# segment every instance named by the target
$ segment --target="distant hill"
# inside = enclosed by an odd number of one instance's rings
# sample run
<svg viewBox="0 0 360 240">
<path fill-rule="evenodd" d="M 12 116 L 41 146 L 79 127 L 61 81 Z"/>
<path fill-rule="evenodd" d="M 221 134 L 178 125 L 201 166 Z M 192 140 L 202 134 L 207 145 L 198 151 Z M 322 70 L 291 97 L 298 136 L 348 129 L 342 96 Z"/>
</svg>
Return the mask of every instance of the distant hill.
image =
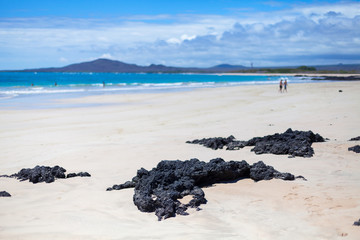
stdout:
<svg viewBox="0 0 360 240">
<path fill-rule="evenodd" d="M 245 70 L 250 68 L 241 65 L 237 65 L 223 64 L 219 64 L 221 65 L 217 65 L 210 68 L 206 68 L 210 71 L 219 72 L 227 72 L 232 71 Z"/>
<path fill-rule="evenodd" d="M 131 73 L 183 73 L 190 72 L 207 73 L 222 72 L 226 72 L 234 70 L 242 70 L 247 68 L 243 66 L 238 66 L 226 64 L 223 64 L 208 68 L 193 68 L 171 67 L 169 66 L 152 64 L 148 66 L 141 66 L 134 64 L 130 64 L 115 60 L 103 59 L 99 59 L 91 61 L 73 64 L 67 66 L 56 68 L 45 68 L 31 69 L 19 70 L 25 72 L 108 72 Z"/>
<path fill-rule="evenodd" d="M 103 59 L 99 59 L 91 61 L 73 64 L 57 68 L 43 68 L 19 70 L 10 72 L 107 72 L 130 73 L 190 73 L 215 73 L 238 72 L 243 72 L 245 73 L 250 72 L 254 73 L 259 72 L 266 72 L 266 69 L 282 69 L 280 68 L 289 69 L 294 69 L 298 67 L 281 67 L 251 68 L 239 65 L 222 64 L 207 68 L 193 68 L 173 67 L 169 66 L 152 64 L 148 66 L 141 66 L 134 64 L 130 64 L 115 60 Z M 311 67 L 315 67 L 317 71 L 347 71 L 360 72 L 360 64 L 340 64 L 336 65 L 310 66 Z"/>
<path fill-rule="evenodd" d="M 22 70 L 28 72 L 119 72 L 124 73 L 124 72 L 128 73 L 151 72 L 169 72 L 178 71 L 178 68 L 171 67 L 167 67 L 163 65 L 155 65 L 153 64 L 149 66 L 139 66 L 135 64 L 130 64 L 114 60 L 104 59 L 99 59 L 92 61 L 73 64 L 64 67 L 56 68 L 48 68 L 30 69 Z"/>
</svg>

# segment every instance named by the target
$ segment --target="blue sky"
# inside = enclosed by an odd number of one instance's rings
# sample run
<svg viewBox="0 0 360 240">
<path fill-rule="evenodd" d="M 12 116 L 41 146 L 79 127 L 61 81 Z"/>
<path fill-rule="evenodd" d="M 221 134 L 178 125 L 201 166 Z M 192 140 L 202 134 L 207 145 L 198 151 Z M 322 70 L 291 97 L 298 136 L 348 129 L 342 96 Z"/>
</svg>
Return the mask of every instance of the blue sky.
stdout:
<svg viewBox="0 0 360 240">
<path fill-rule="evenodd" d="M 100 58 L 108 58 L 141 65 L 162 64 L 173 66 L 185 66 L 207 67 L 223 63 L 260 66 L 316 65 L 346 63 L 360 63 L 360 1 L 283 1 L 275 0 L 261 1 L 217 0 L 201 1 L 189 0 L 175 1 L 139 0 L 135 1 L 109 0 L 70 1 L 66 0 L 0 0 L 0 69 L 17 69 L 58 66 Z"/>
</svg>

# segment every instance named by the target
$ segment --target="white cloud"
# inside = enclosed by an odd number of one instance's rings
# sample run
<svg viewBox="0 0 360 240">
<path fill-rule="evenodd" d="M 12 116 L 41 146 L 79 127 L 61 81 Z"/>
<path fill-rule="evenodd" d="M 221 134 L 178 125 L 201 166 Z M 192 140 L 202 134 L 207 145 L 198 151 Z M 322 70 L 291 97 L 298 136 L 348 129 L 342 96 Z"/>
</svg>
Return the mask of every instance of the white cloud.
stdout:
<svg viewBox="0 0 360 240">
<path fill-rule="evenodd" d="M 187 40 L 192 40 L 196 38 L 196 35 L 188 36 L 187 34 L 183 34 L 181 37 L 181 39 L 182 41 Z"/>
<path fill-rule="evenodd" d="M 60 57 L 59 61 L 63 63 L 69 62 L 68 61 L 68 59 L 64 57 Z"/>
<path fill-rule="evenodd" d="M 132 16 L 116 19 L 78 19 L 64 18 L 0 19 L 0 52 L 2 56 L 17 56 L 19 60 L 7 61 L 5 57 L 0 62 L 0 69 L 6 69 L 8 63 L 15 64 L 24 63 L 18 68 L 27 67 L 32 63 L 47 59 L 41 66 L 58 66 L 65 62 L 76 62 L 97 56 L 145 65 L 152 63 L 160 63 L 177 66 L 210 66 L 222 62 L 237 64 L 247 64 L 252 60 L 257 65 L 282 65 L 306 61 L 334 63 L 344 56 L 344 61 L 354 61 L 355 56 L 360 56 L 359 38 L 360 34 L 360 2 L 345 2 L 333 4 L 295 6 L 294 8 L 271 13 L 265 12 L 254 15 L 247 15 L 245 11 L 238 15 L 229 16 L 211 15 L 182 15 Z"/>
<path fill-rule="evenodd" d="M 180 44 L 181 42 L 181 40 L 177 38 L 171 38 L 165 41 L 168 43 L 171 44 Z"/>
<path fill-rule="evenodd" d="M 179 37 L 181 38 L 171 38 L 165 41 L 170 44 L 181 44 L 183 41 L 188 40 L 188 41 L 192 40 L 196 38 L 196 35 L 188 36 L 190 35 L 184 34 Z"/>
<path fill-rule="evenodd" d="M 105 53 L 103 54 L 98 58 L 114 59 L 114 57 L 109 53 Z"/>
</svg>

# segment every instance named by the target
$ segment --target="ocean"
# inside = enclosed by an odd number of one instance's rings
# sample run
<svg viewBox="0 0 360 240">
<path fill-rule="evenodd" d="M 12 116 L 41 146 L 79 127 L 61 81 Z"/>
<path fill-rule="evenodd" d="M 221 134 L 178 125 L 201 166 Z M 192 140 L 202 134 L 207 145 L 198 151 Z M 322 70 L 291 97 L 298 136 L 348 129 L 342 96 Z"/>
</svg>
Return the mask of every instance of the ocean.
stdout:
<svg viewBox="0 0 360 240">
<path fill-rule="evenodd" d="M 154 93 L 159 92 L 187 91 L 200 88 L 205 88 L 226 87 L 244 85 L 273 84 L 278 84 L 281 79 L 286 79 L 290 84 L 297 83 L 313 82 L 309 78 L 303 77 L 265 76 L 255 75 L 242 76 L 215 74 L 145 74 L 123 73 L 59 73 L 27 72 L 0 72 L 0 107 L 10 108 L 29 105 L 39 108 L 46 102 L 61 98 L 70 98 L 95 95 L 112 94 Z"/>
</svg>

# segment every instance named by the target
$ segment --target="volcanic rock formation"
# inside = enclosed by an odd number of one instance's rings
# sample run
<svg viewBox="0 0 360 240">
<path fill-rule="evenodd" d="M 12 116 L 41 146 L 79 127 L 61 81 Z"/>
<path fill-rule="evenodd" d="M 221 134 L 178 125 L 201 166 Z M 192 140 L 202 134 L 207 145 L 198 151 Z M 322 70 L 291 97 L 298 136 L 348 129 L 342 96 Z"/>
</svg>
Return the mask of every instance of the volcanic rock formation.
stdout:
<svg viewBox="0 0 360 240">
<path fill-rule="evenodd" d="M 360 226 L 360 218 L 357 222 L 356 220 L 353 225 L 356 226 Z"/>
<path fill-rule="evenodd" d="M 360 141 L 360 136 L 352 138 L 348 141 Z"/>
<path fill-rule="evenodd" d="M 235 161 L 225 162 L 222 158 L 211 159 L 208 163 L 194 159 L 183 161 L 178 160 L 174 161 L 165 160 L 158 163 L 157 167 L 149 171 L 143 168 L 139 169 L 136 176 L 132 180 L 125 183 L 108 188 L 107 191 L 124 189 L 125 188 L 135 188 L 134 192 L 133 201 L 139 210 L 143 212 L 154 212 L 159 220 L 174 217 L 178 214 L 183 215 L 189 215 L 186 211 L 189 207 L 199 210 L 199 206 L 207 202 L 205 195 L 201 187 L 209 186 L 215 183 L 234 181 L 246 178 L 250 178 L 255 181 L 268 180 L 275 178 L 286 180 L 293 180 L 296 178 L 292 174 L 279 172 L 272 167 L 266 165 L 261 161 L 250 166 L 245 160 L 241 161 Z M 182 203 L 178 200 L 190 194 L 193 198 L 187 203 Z"/>
<path fill-rule="evenodd" d="M 356 145 L 352 147 L 350 147 L 349 146 L 348 151 L 352 151 L 356 153 L 360 153 L 360 145 Z"/>
<path fill-rule="evenodd" d="M 231 135 L 227 138 L 218 137 L 212 138 L 206 138 L 199 140 L 187 141 L 187 143 L 196 144 L 200 144 L 215 150 L 220 149 L 226 146 L 226 150 L 237 150 L 242 148 L 246 146 L 255 146 L 251 150 L 258 154 L 270 153 L 278 155 L 286 155 L 306 157 L 313 157 L 314 151 L 311 146 L 313 142 L 325 142 L 324 138 L 318 134 L 315 134 L 311 131 L 294 131 L 290 128 L 284 132 L 280 134 L 279 133 L 262 137 L 255 137 L 247 141 L 241 141 L 235 140 L 235 137 Z"/>
<path fill-rule="evenodd" d="M 78 176 L 83 177 L 88 177 L 92 176 L 90 174 L 86 172 L 74 173 L 69 173 L 67 176 L 65 175 L 66 169 L 63 168 L 58 166 L 53 167 L 43 166 L 37 166 L 33 168 L 26 168 L 22 169 L 17 173 L 13 174 L 9 176 L 8 175 L 4 175 L 0 176 L 1 177 L 8 177 L 15 178 L 21 181 L 25 181 L 28 180 L 33 183 L 37 183 L 42 182 L 50 183 L 55 181 L 55 179 L 64 178 L 69 178 Z"/>
<path fill-rule="evenodd" d="M 0 197 L 11 197 L 11 196 L 8 192 L 4 191 L 0 191 Z"/>
</svg>

